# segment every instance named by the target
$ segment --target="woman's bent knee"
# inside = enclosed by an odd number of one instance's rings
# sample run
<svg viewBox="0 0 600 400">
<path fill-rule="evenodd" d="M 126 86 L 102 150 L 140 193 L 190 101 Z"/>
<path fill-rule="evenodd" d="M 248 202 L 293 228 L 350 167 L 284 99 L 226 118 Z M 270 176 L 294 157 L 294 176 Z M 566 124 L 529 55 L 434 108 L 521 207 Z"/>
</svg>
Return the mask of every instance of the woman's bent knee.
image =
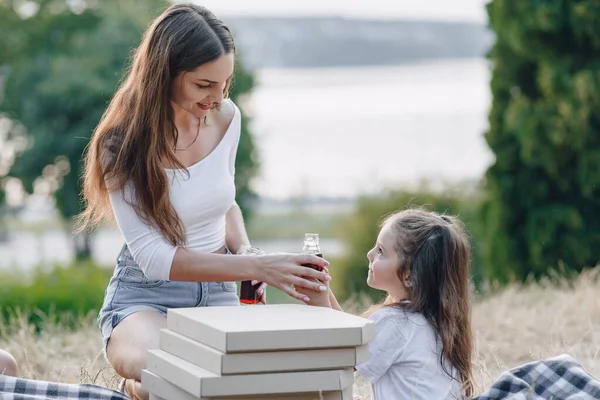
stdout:
<svg viewBox="0 0 600 400">
<path fill-rule="evenodd" d="M 141 371 L 145 368 L 148 350 L 159 348 L 160 329 L 166 328 L 166 317 L 158 312 L 150 311 L 140 311 L 127 317 L 113 329 L 112 335 L 107 344 L 107 357 L 111 365 L 119 375 L 123 377 L 137 380 L 141 380 Z"/>
<path fill-rule="evenodd" d="M 141 372 L 145 367 L 146 362 L 145 351 L 138 347 L 110 346 L 110 339 L 107 349 L 107 354 L 109 362 L 117 374 L 122 377 L 132 379 L 141 379 Z"/>
<path fill-rule="evenodd" d="M 18 377 L 18 366 L 16 361 L 14 357 L 9 353 L 0 349 L 0 375 L 4 375 Z"/>
</svg>

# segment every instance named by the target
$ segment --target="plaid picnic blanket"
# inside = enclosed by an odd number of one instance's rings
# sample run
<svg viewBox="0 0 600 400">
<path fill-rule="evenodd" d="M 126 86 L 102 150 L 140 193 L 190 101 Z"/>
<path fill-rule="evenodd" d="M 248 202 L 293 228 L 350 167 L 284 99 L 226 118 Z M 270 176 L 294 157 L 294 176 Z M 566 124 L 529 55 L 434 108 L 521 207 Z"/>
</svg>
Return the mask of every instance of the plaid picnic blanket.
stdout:
<svg viewBox="0 0 600 400">
<path fill-rule="evenodd" d="M 600 399 L 600 382 L 589 374 L 581 365 L 568 355 L 562 355 L 556 357 L 528 363 L 507 371 L 500 376 L 484 394 L 472 400 L 571 400 Z"/>
<path fill-rule="evenodd" d="M 472 400 L 575 400 L 600 399 L 600 382 L 594 378 L 578 363 L 568 355 L 561 356 L 533 362 L 511 369 L 500 376 L 487 391 Z M 87 384 L 67 384 L 17 378 L 0 375 L 0 399 L 4 400 L 79 399 L 120 400 L 129 400 L 129 398 L 116 391 L 99 386 Z"/>
<path fill-rule="evenodd" d="M 69 400 L 76 399 L 119 400 L 130 400 L 129 398 L 116 391 L 104 387 L 87 384 L 68 384 L 18 378 L 0 375 L 0 399 L 5 400 L 30 400 L 53 399 L 65 399 Z"/>
</svg>

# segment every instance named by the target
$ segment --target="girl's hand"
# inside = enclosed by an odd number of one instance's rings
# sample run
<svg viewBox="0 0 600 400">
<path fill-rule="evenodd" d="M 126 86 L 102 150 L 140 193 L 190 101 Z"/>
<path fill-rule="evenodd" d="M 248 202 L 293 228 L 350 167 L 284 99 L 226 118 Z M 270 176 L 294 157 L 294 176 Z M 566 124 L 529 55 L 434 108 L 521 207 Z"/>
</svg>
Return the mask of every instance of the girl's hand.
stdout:
<svg viewBox="0 0 600 400">
<path fill-rule="evenodd" d="M 335 309 L 339 311 L 343 311 L 343 310 L 337 299 L 331 289 L 329 291 L 329 299 L 331 307 L 331 308 Z"/>
<path fill-rule="evenodd" d="M 307 303 L 308 305 L 322 307 L 332 308 L 331 298 L 332 294 L 328 282 L 325 282 L 325 286 L 327 287 L 327 291 L 323 292 L 317 292 L 310 290 L 304 290 L 310 299 Z"/>
<path fill-rule="evenodd" d="M 255 256 L 259 259 L 259 281 L 266 283 L 284 292 L 292 297 L 305 302 L 310 302 L 310 297 L 304 292 L 329 294 L 326 283 L 332 279 L 326 271 L 318 271 L 312 268 L 302 266 L 302 264 L 313 264 L 320 268 L 325 268 L 330 264 L 325 259 L 312 255 L 281 253 L 262 255 Z"/>
</svg>

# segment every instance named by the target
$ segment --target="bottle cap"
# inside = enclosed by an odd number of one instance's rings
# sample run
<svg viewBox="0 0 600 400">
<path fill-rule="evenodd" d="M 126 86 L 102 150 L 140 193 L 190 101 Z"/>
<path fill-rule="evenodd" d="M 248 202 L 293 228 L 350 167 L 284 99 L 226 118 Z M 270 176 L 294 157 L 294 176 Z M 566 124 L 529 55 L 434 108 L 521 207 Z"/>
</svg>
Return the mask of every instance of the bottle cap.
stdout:
<svg viewBox="0 0 600 400">
<path fill-rule="evenodd" d="M 304 241 L 313 241 L 318 242 L 319 240 L 319 234 L 317 233 L 307 233 L 306 232 Z"/>
</svg>

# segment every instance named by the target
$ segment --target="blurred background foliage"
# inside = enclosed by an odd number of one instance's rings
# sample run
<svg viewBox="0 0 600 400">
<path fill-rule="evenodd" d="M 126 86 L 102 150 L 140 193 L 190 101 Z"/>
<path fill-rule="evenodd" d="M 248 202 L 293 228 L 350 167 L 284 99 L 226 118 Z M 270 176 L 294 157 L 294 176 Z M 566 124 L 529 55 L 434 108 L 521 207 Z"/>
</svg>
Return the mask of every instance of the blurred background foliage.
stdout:
<svg viewBox="0 0 600 400">
<path fill-rule="evenodd" d="M 342 244 L 344 251 L 331 257 L 334 289 L 343 300 L 363 292 L 377 300 L 382 296 L 366 286 L 367 251 L 372 247 L 378 232 L 378 222 L 387 214 L 412 205 L 459 216 L 470 233 L 473 247 L 471 277 L 476 286 L 488 281 L 509 282 L 544 277 L 558 269 L 567 275 L 595 265 L 600 257 L 600 19 L 600 3 L 581 0 L 522 1 L 514 0 L 493 0 L 486 6 L 494 41 L 488 55 L 491 68 L 492 105 L 485 139 L 494 157 L 482 180 L 459 185 L 383 188 L 381 192 L 359 195 L 350 210 L 334 210 L 327 214 L 314 214 L 308 206 L 299 206 L 290 213 L 251 218 L 257 196 L 252 187 L 260 162 L 250 114 L 243 115 L 242 137 L 236 163 L 238 200 L 247 218 L 250 236 L 256 239 L 297 238 L 299 252 L 303 233 L 316 230 L 325 238 L 334 238 Z M 71 232 L 73 217 L 81 211 L 80 179 L 82 155 L 93 130 L 122 77 L 130 55 L 148 22 L 169 3 L 162 0 L 108 1 L 0 0 L 0 113 L 8 126 L 5 141 L 15 151 L 9 156 L 0 152 L 0 178 L 4 183 L 17 178 L 27 193 L 43 193 L 53 197 L 64 228 Z M 85 314 L 99 309 L 111 271 L 90 261 L 92 232 L 76 239 L 76 258 L 72 264 L 23 272 L 0 270 L 0 313 L 5 317 L 18 308 L 62 313 Z M 238 60 L 231 98 L 242 105 L 258 83 L 255 72 L 245 67 L 243 55 Z M 271 289 L 271 301 L 290 301 Z M 31 311 L 31 321 L 38 323 L 41 317 Z M 0 189 L 0 204 L 5 203 L 5 192 Z"/>
</svg>

